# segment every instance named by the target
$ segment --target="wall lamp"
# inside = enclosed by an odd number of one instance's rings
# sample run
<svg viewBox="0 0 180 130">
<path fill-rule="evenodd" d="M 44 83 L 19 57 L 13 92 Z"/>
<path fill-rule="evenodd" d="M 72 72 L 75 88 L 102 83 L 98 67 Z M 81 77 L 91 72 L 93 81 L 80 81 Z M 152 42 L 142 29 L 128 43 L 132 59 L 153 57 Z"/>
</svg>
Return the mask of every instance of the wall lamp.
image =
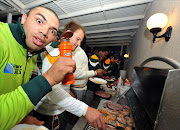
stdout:
<svg viewBox="0 0 180 130">
<path fill-rule="evenodd" d="M 173 26 L 169 26 L 164 34 L 160 36 L 157 36 L 157 33 L 161 31 L 166 25 L 168 21 L 168 19 L 166 15 L 162 13 L 158 13 L 153 15 L 148 19 L 147 24 L 147 28 L 151 31 L 149 32 L 153 33 L 153 43 L 154 43 L 156 38 L 159 38 L 164 37 L 166 42 L 169 41 L 170 37 L 171 37 L 172 27 Z"/>
</svg>

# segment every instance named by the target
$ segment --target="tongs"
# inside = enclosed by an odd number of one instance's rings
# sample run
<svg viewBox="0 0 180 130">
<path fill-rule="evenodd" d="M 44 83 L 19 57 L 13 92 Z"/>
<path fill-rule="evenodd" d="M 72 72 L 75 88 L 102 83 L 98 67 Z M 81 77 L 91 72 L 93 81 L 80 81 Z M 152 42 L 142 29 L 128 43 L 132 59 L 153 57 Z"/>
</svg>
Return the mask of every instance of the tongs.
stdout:
<svg viewBox="0 0 180 130">
<path fill-rule="evenodd" d="M 106 124 L 111 126 L 117 129 L 118 130 L 125 130 L 125 128 L 119 126 L 115 126 L 111 124 L 105 123 Z"/>
</svg>

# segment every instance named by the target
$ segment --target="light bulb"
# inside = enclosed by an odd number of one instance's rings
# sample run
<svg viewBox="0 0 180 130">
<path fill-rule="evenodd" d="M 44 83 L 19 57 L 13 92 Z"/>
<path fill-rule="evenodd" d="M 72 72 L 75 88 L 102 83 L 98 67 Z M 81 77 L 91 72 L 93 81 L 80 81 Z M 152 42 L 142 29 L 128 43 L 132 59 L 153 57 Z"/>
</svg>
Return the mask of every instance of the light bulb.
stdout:
<svg viewBox="0 0 180 130">
<path fill-rule="evenodd" d="M 130 56 L 128 54 L 124 54 L 124 57 L 127 58 Z"/>
<path fill-rule="evenodd" d="M 153 28 L 161 28 L 161 29 L 165 27 L 168 21 L 168 19 L 166 15 L 162 13 L 158 13 L 153 15 L 148 19 L 147 23 L 147 27 L 149 30 Z"/>
</svg>

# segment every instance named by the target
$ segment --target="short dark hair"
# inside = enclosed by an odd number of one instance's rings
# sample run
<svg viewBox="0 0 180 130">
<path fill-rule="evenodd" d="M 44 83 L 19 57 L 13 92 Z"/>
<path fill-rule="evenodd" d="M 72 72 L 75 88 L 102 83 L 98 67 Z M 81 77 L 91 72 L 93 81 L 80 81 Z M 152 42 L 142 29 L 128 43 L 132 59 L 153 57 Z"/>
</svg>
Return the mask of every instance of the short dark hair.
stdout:
<svg viewBox="0 0 180 130">
<path fill-rule="evenodd" d="M 29 15 L 31 11 L 37 8 L 43 8 L 48 10 L 52 12 L 57 18 L 59 20 L 58 16 L 55 12 L 55 11 L 47 7 L 39 6 L 37 7 L 32 8 L 26 13 L 28 17 L 28 15 Z"/>
<path fill-rule="evenodd" d="M 118 59 L 120 59 L 120 54 L 117 53 L 116 52 L 113 56 L 115 60 Z"/>
<path fill-rule="evenodd" d="M 104 51 L 108 51 L 110 50 L 106 47 L 101 47 L 98 49 L 98 53 L 99 51 L 106 52 Z"/>
</svg>

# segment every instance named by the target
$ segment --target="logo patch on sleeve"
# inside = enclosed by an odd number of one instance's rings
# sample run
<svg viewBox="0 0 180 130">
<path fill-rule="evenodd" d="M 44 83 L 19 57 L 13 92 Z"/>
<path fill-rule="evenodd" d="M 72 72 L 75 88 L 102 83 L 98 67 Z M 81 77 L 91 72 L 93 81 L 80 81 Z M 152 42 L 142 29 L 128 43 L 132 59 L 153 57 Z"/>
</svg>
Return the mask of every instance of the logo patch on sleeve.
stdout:
<svg viewBox="0 0 180 130">
<path fill-rule="evenodd" d="M 5 69 L 4 68 L 4 73 L 15 74 L 21 74 L 21 70 L 22 70 L 20 65 L 16 65 L 11 63 L 7 63 Z"/>
</svg>

